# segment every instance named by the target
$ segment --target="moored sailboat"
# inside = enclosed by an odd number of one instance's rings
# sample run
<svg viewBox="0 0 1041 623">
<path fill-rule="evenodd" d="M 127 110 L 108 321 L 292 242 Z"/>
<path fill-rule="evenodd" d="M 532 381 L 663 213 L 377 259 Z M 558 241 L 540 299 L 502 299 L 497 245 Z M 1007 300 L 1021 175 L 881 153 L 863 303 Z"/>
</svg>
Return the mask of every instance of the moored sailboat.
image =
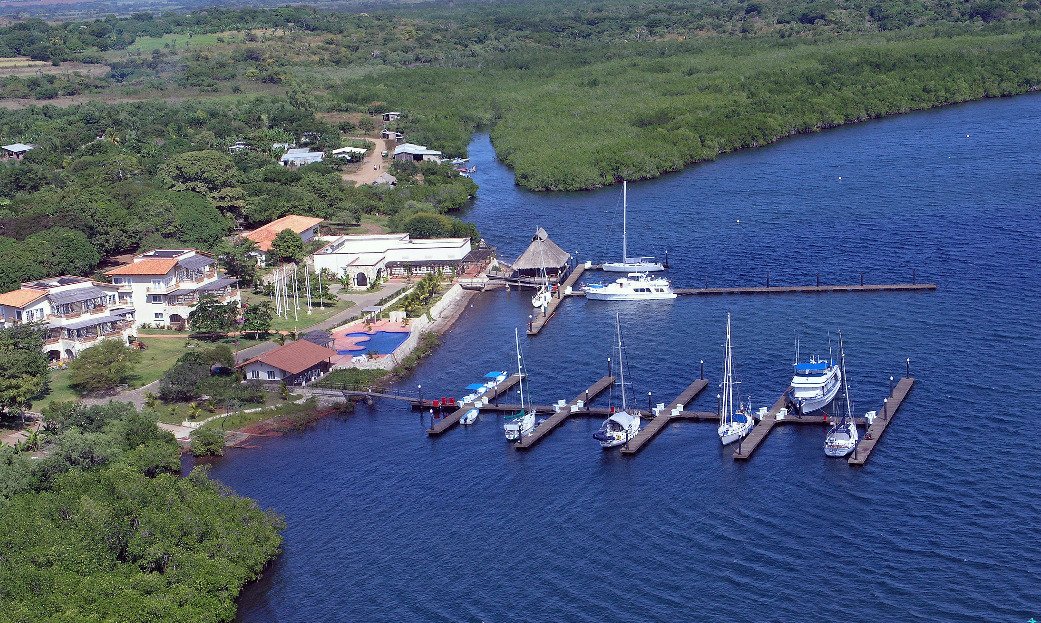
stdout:
<svg viewBox="0 0 1041 623">
<path fill-rule="evenodd" d="M 605 420 L 598 431 L 593 435 L 596 440 L 600 442 L 601 448 L 606 449 L 624 444 L 636 436 L 639 432 L 641 424 L 641 418 L 638 412 L 630 413 L 627 404 L 625 378 L 625 361 L 618 315 L 616 313 L 616 327 L 619 371 L 622 399 L 622 407 L 621 411 L 613 413 Z"/>
<path fill-rule="evenodd" d="M 525 407 L 526 389 L 526 380 L 523 362 L 519 345 L 519 333 L 515 328 L 515 339 L 519 380 L 520 406 L 520 411 L 514 415 L 506 417 L 504 423 L 504 432 L 507 440 L 515 442 L 520 441 L 522 437 L 531 434 L 535 427 L 535 413 L 530 407 L 530 399 L 527 408 Z"/>
<path fill-rule="evenodd" d="M 830 428 L 826 436 L 825 445 L 825 452 L 828 457 L 844 457 L 853 452 L 859 440 L 859 433 L 853 415 L 853 407 L 849 396 L 848 379 L 845 368 L 845 359 L 842 338 L 840 332 L 839 339 L 840 360 L 842 381 L 842 392 L 837 402 L 842 402 L 841 419 Z"/>
<path fill-rule="evenodd" d="M 747 412 L 739 405 L 735 411 L 734 402 L 734 397 L 730 314 L 728 312 L 727 319 L 725 350 L 723 368 L 722 390 L 720 396 L 719 411 L 720 424 L 717 430 L 721 443 L 725 446 L 735 442 L 749 434 L 754 424 L 750 404 Z"/>
<path fill-rule="evenodd" d="M 602 264 L 602 270 L 609 272 L 623 272 L 627 273 L 636 272 L 654 272 L 664 270 L 667 266 L 657 262 L 654 257 L 628 257 L 627 252 L 627 182 L 623 179 L 623 228 L 622 251 L 622 262 L 606 262 Z"/>
</svg>

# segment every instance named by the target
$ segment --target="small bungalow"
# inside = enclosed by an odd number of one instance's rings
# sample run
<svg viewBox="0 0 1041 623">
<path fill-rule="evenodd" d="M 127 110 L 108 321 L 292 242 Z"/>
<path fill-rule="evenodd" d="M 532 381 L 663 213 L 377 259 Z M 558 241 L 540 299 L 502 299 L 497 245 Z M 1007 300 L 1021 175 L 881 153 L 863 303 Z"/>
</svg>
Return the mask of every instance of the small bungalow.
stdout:
<svg viewBox="0 0 1041 623">
<path fill-rule="evenodd" d="M 537 277 L 544 268 L 548 276 L 558 278 L 567 272 L 572 256 L 548 238 L 548 234 L 545 229 L 539 227 L 532 239 L 532 243 L 513 264 L 514 272 L 514 277 Z"/>
<path fill-rule="evenodd" d="M 0 148 L 3 152 L 2 159 L 7 160 L 12 159 L 21 160 L 28 151 L 32 150 L 35 146 L 31 144 L 13 143 L 15 144 L 5 145 Z"/>
<path fill-rule="evenodd" d="M 337 355 L 337 351 L 313 343 L 305 339 L 301 339 L 286 344 L 266 353 L 238 365 L 243 371 L 247 380 L 276 381 L 285 381 L 287 385 L 303 385 L 319 378 L 330 370 L 332 357 Z"/>
<path fill-rule="evenodd" d="M 386 122 L 394 121 L 400 118 L 402 114 L 401 112 L 395 112 L 387 112 L 383 113 L 383 121 Z"/>
<path fill-rule="evenodd" d="M 401 141 L 405 137 L 402 133 L 390 130 L 384 129 L 381 133 L 381 138 L 385 140 Z"/>
<path fill-rule="evenodd" d="M 312 152 L 307 148 L 298 148 L 294 149 L 290 149 L 280 158 L 280 165 L 294 168 L 322 161 L 324 158 L 324 152 Z"/>
<path fill-rule="evenodd" d="M 420 162 L 427 161 L 440 162 L 442 158 L 442 152 L 435 150 L 431 150 L 424 146 L 408 143 L 404 143 L 394 148 L 393 157 L 395 160 Z"/>
</svg>

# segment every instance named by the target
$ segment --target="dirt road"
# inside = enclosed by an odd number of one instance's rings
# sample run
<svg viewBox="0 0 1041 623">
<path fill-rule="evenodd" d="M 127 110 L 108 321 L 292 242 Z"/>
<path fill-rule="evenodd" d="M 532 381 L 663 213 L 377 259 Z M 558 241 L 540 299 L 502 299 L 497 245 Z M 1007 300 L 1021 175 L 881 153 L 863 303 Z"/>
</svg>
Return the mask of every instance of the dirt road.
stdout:
<svg viewBox="0 0 1041 623">
<path fill-rule="evenodd" d="M 373 142 L 376 146 L 371 152 L 367 154 L 359 170 L 353 173 L 344 173 L 342 177 L 346 181 L 353 181 L 359 186 L 370 184 L 381 174 L 388 171 L 383 167 L 384 161 L 381 153 L 387 149 L 386 142 L 382 139 L 368 138 L 349 139 L 350 140 L 363 140 Z"/>
</svg>

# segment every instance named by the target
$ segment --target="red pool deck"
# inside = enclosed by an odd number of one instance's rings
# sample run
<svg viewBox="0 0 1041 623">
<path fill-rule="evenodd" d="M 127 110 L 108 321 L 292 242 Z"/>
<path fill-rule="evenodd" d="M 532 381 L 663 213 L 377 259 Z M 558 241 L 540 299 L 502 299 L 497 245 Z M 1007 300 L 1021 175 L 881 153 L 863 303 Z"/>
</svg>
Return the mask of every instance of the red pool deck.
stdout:
<svg viewBox="0 0 1041 623">
<path fill-rule="evenodd" d="M 366 332 L 372 335 L 380 331 L 395 333 L 411 333 L 411 322 L 407 320 L 403 323 L 393 322 L 385 319 L 381 319 L 367 324 L 362 320 L 357 320 L 336 328 L 331 331 L 334 337 L 332 348 L 337 351 L 350 349 L 356 347 L 360 342 L 364 342 L 365 338 L 359 337 L 346 337 L 350 333 Z M 354 355 L 336 355 L 331 360 L 334 366 L 348 364 L 353 361 Z M 378 355 L 375 357 L 384 357 L 388 355 Z"/>
</svg>

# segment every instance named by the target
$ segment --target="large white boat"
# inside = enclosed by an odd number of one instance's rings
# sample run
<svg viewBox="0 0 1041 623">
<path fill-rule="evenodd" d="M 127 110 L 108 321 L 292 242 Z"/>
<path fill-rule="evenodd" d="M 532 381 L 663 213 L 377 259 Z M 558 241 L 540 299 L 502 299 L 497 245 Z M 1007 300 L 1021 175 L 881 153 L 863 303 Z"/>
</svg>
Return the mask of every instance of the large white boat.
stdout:
<svg viewBox="0 0 1041 623">
<path fill-rule="evenodd" d="M 604 262 L 601 269 L 610 272 L 652 272 L 664 270 L 667 266 L 667 259 L 665 264 L 659 263 L 652 257 L 628 257 L 627 252 L 627 182 L 623 179 L 623 225 L 622 262 Z"/>
<path fill-rule="evenodd" d="M 795 374 L 791 382 L 791 389 L 790 393 L 791 401 L 800 414 L 806 414 L 823 408 L 833 401 L 841 386 L 842 374 L 840 368 L 832 358 L 820 359 L 812 357 L 807 361 L 800 362 L 798 346 L 797 341 L 796 352 Z"/>
<path fill-rule="evenodd" d="M 618 354 L 619 375 L 622 398 L 622 410 L 612 414 L 605 420 L 600 428 L 593 436 L 600 444 L 603 449 L 619 446 L 626 443 L 638 434 L 641 426 L 641 418 L 638 412 L 634 414 L 629 413 L 626 396 L 624 352 L 621 339 L 619 318 L 616 313 L 616 331 L 618 342 Z"/>
<path fill-rule="evenodd" d="M 728 312 L 727 319 L 725 350 L 723 368 L 722 390 L 720 396 L 720 424 L 717 431 L 723 445 L 729 445 L 748 435 L 754 425 L 750 405 L 747 412 L 739 406 L 735 411 L 734 398 L 730 315 Z"/>
<path fill-rule="evenodd" d="M 840 332 L 839 337 L 840 361 L 843 392 L 837 402 L 842 402 L 841 419 L 830 428 L 826 436 L 825 445 L 825 452 L 828 457 L 845 457 L 854 451 L 859 439 L 859 435 L 853 415 L 853 406 L 849 397 L 848 382 L 844 363 L 844 351 Z"/>
<path fill-rule="evenodd" d="M 587 285 L 583 287 L 586 298 L 592 300 L 649 300 L 674 299 L 677 295 L 672 289 L 669 280 L 662 277 L 654 277 L 644 273 L 635 272 L 607 284 L 600 283 Z"/>
<path fill-rule="evenodd" d="M 520 403 L 521 407 L 519 412 L 511 416 L 506 416 L 504 423 L 504 432 L 507 440 L 517 442 L 523 437 L 531 434 L 535 427 L 535 413 L 530 407 L 530 399 L 527 410 L 525 406 L 526 382 L 523 363 L 519 346 L 519 333 L 515 328 L 515 336 L 519 381 Z"/>
</svg>

